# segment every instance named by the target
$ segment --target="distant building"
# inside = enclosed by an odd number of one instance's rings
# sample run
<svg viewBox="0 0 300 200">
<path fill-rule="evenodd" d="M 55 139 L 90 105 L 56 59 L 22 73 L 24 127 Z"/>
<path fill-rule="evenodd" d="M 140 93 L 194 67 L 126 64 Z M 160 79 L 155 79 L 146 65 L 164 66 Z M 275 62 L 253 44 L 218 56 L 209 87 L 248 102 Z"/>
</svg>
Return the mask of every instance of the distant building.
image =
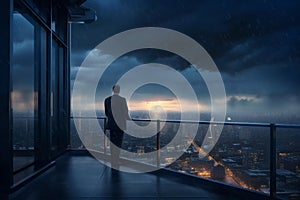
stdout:
<svg viewBox="0 0 300 200">
<path fill-rule="evenodd" d="M 268 176 L 269 171 L 267 170 L 243 170 L 240 177 L 246 184 L 252 188 L 257 189 L 258 189 L 264 186 L 269 184 L 269 174 Z"/>
<path fill-rule="evenodd" d="M 300 193 L 300 175 L 291 171 L 284 169 L 277 169 L 277 172 L 278 184 L 279 182 L 281 186 L 280 189 L 288 188 L 289 189 L 297 189 Z"/>
<path fill-rule="evenodd" d="M 264 150 L 260 149 L 258 149 L 250 147 L 243 147 L 242 149 L 243 159 L 242 164 L 245 169 L 261 169 L 265 167 L 267 163 L 265 159 L 265 154 Z"/>
<path fill-rule="evenodd" d="M 280 169 L 285 169 L 298 173 L 300 173 L 300 156 L 298 152 L 292 152 L 286 153 L 282 152 L 278 154 L 278 164 Z"/>
<path fill-rule="evenodd" d="M 217 166 L 213 166 L 211 172 L 211 176 L 213 179 L 217 179 L 222 180 L 225 178 L 225 167 L 224 167 L 221 165 L 215 165 Z"/>
<path fill-rule="evenodd" d="M 195 170 L 199 170 L 204 169 L 202 168 L 208 169 L 210 170 L 214 165 L 214 161 L 212 160 L 210 160 L 206 158 L 200 158 L 202 159 L 198 158 L 192 157 L 190 161 L 190 166 L 194 168 Z"/>
</svg>

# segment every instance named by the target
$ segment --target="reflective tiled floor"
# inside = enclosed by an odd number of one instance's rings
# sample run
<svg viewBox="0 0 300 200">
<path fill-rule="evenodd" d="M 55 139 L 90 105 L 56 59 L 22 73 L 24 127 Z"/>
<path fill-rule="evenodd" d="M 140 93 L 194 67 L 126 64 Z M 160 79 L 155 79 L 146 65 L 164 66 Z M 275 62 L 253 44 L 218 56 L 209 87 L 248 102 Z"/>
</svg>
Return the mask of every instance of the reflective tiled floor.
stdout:
<svg viewBox="0 0 300 200">
<path fill-rule="evenodd" d="M 64 155 L 58 159 L 56 165 L 45 173 L 18 191 L 11 195 L 10 199 L 23 200 L 51 200 L 56 199 L 60 200 L 95 199 L 210 199 L 214 200 L 227 199 L 246 199 L 241 197 L 237 197 L 221 190 L 212 188 L 210 189 L 204 189 L 193 181 L 182 181 L 182 178 L 175 176 L 168 177 L 159 175 L 159 173 L 150 173 L 136 174 L 121 172 L 112 174 L 110 169 L 89 156 L 74 156 Z"/>
</svg>

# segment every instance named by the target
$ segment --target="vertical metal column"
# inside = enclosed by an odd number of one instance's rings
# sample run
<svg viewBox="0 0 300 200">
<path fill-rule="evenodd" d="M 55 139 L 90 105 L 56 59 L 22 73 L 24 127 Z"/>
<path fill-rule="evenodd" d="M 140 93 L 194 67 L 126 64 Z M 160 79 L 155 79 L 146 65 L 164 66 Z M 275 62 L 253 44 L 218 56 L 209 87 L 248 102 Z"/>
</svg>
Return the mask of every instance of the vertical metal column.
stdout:
<svg viewBox="0 0 300 200">
<path fill-rule="evenodd" d="M 51 96 L 52 90 L 52 73 L 51 75 L 52 69 L 52 30 L 51 30 L 47 32 L 47 75 L 46 73 L 47 79 L 46 83 L 47 87 L 46 94 L 47 94 L 46 99 L 46 111 L 47 115 L 46 116 L 47 123 L 47 128 L 46 137 L 47 135 L 46 142 L 47 144 L 45 148 L 47 148 L 46 151 L 48 160 L 52 160 L 51 156 L 52 154 L 51 150 L 52 140 L 52 117 L 51 119 L 52 109 L 51 105 L 52 101 L 52 94 Z M 48 27 L 51 28 L 52 18 L 52 0 L 50 0 L 49 5 L 49 18 Z"/>
<path fill-rule="evenodd" d="M 160 166 L 160 120 L 157 120 L 157 167 L 159 170 Z"/>
<path fill-rule="evenodd" d="M 277 164 L 276 139 L 276 128 L 275 124 L 270 124 L 270 195 L 271 199 L 275 199 L 276 197 L 276 172 Z"/>
<path fill-rule="evenodd" d="M 67 118 L 70 120 L 68 120 L 67 129 L 67 141 L 69 146 L 71 146 L 71 132 L 70 128 L 71 106 L 71 76 L 71 36 L 71 24 L 68 23 L 67 26 L 67 44 L 69 48 L 67 49 L 66 56 L 67 59 L 66 64 L 66 86 L 66 95 L 65 99 L 66 104 L 65 106 Z"/>
<path fill-rule="evenodd" d="M 0 199 L 4 199 L 8 198 L 7 195 L 13 182 L 13 151 L 12 147 L 11 120 L 10 96 L 11 84 L 11 78 L 12 56 L 12 32 L 13 10 L 13 0 L 6 0 L 1 3 L 0 12 L 0 23 L 2 27 L 2 31 L 0 31 L 0 42 L 1 46 L 0 57 L 0 65 L 1 69 L 0 78 L 0 118 L 0 170 Z"/>
<path fill-rule="evenodd" d="M 41 142 L 42 132 L 43 132 L 41 124 L 42 113 L 42 100 L 43 96 L 41 94 L 42 82 L 41 78 L 42 72 L 42 62 L 43 56 L 41 38 L 42 40 L 42 32 L 41 27 L 37 26 L 34 23 L 34 91 L 37 92 L 37 102 L 35 98 L 34 101 L 34 132 L 34 161 L 36 165 L 34 166 L 37 167 L 37 168 L 41 166 L 43 161 L 42 162 L 41 146 L 42 148 Z M 37 104 L 37 108 L 36 110 L 36 106 Z"/>
</svg>

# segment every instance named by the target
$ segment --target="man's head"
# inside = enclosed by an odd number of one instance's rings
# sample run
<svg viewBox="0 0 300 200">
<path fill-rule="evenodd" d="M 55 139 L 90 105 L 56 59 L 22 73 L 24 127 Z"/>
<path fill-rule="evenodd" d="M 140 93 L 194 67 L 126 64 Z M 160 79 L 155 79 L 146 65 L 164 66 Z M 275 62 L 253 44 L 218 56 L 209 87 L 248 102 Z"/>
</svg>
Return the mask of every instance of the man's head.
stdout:
<svg viewBox="0 0 300 200">
<path fill-rule="evenodd" d="M 119 94 L 120 92 L 120 86 L 118 85 L 114 85 L 112 88 L 112 89 L 115 94 Z"/>
</svg>

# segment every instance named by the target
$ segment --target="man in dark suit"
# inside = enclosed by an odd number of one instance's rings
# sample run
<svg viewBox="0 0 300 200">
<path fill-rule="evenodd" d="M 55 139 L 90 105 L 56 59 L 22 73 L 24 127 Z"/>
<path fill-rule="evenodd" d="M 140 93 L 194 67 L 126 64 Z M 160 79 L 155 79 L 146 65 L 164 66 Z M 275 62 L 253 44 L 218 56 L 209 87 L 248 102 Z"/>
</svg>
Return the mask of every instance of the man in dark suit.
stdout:
<svg viewBox="0 0 300 200">
<path fill-rule="evenodd" d="M 128 114 L 128 109 L 126 99 L 120 96 L 119 97 L 120 90 L 120 86 L 118 85 L 114 85 L 112 89 L 113 91 L 113 95 L 105 99 L 104 106 L 105 104 L 105 113 L 107 117 L 108 120 L 105 128 L 110 130 L 110 140 L 114 145 L 110 144 L 111 158 L 111 165 L 114 169 L 118 169 L 119 167 L 119 161 L 120 149 L 122 145 L 124 130 L 126 130 L 126 121 L 130 119 L 129 115 Z"/>
</svg>

